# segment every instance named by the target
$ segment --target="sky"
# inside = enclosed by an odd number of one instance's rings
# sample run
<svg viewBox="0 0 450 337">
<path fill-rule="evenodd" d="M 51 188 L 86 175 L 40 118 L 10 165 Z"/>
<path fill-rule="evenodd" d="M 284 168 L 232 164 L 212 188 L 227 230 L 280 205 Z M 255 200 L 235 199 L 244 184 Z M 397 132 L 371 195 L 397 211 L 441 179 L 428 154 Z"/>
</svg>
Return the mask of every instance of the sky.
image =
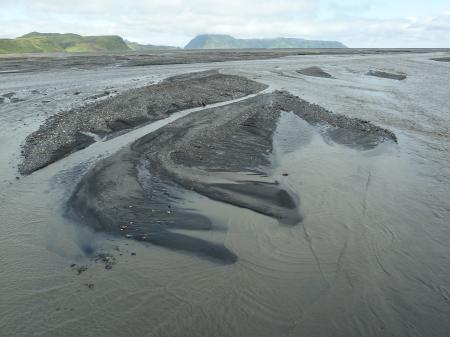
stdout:
<svg viewBox="0 0 450 337">
<path fill-rule="evenodd" d="M 69 32 L 84 35 L 119 35 L 130 40 L 142 43 L 184 46 L 197 34 L 227 34 L 240 38 L 294 37 L 310 39 L 336 40 L 354 48 L 373 47 L 450 47 L 450 0 L 371 0 L 205 0 L 0 0 L 0 38 L 14 38 L 32 31 L 65 33 Z"/>
</svg>

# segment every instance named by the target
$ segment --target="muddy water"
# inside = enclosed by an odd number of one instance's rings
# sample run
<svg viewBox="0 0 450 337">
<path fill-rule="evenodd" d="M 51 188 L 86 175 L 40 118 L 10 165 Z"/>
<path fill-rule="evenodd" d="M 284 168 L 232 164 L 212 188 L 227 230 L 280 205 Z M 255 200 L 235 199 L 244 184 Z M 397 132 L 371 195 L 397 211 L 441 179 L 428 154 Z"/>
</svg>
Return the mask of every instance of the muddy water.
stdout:
<svg viewBox="0 0 450 337">
<path fill-rule="evenodd" d="M 310 56 L 271 60 L 200 65 L 156 66 L 133 69 L 98 69 L 87 71 L 63 71 L 2 75 L 0 94 L 12 92 L 25 101 L 0 103 L 0 248 L 0 336 L 448 336 L 450 332 L 450 102 L 448 98 L 449 64 L 428 60 L 444 54 L 412 55 L 386 56 Z M 63 207 L 79 177 L 101 157 L 113 153 L 126 144 L 169 121 L 161 121 L 130 133 L 92 146 L 29 176 L 16 179 L 19 146 L 29 132 L 34 131 L 46 116 L 71 106 L 85 103 L 84 99 L 110 86 L 119 91 L 153 82 L 170 75 L 219 67 L 225 73 L 240 73 L 270 85 L 269 90 L 284 89 L 336 112 L 370 120 L 395 132 L 399 139 L 398 144 L 386 143 L 369 150 L 338 145 L 288 111 L 282 115 L 274 141 L 272 176 L 299 194 L 303 222 L 296 226 L 284 226 L 267 217 L 189 193 L 184 196 L 184 204 L 214 219 L 223 230 L 197 233 L 211 241 L 222 242 L 239 256 L 238 262 L 228 266 L 218 265 L 193 256 L 127 240 L 95 235 L 63 218 Z M 109 270 L 86 255 L 89 250 L 113 253 L 117 263 Z M 402 82 L 364 76 L 371 69 L 407 73 L 407 79 Z M 303 77 L 295 70 L 318 65 L 335 79 Z M 88 269 L 79 275 L 70 265 L 74 263 Z"/>
</svg>

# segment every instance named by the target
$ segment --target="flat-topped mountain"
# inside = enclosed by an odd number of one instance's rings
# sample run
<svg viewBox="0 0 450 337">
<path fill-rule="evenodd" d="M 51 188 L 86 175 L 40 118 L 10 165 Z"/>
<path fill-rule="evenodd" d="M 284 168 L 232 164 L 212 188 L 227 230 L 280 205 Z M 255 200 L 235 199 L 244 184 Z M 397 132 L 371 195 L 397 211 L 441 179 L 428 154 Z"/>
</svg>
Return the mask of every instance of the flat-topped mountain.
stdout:
<svg viewBox="0 0 450 337">
<path fill-rule="evenodd" d="M 33 32 L 14 39 L 0 39 L 0 53 L 29 53 L 52 52 L 95 52 L 116 51 L 149 50 L 175 48 L 175 47 L 144 45 L 139 44 L 134 42 L 126 41 L 121 37 L 116 35 L 106 36 L 83 36 L 76 34 L 69 33 L 65 34 L 55 33 L 45 33 Z"/>
<path fill-rule="evenodd" d="M 139 43 L 126 40 L 124 40 L 129 49 L 136 51 L 144 51 L 163 50 L 174 50 L 181 49 L 180 47 L 161 45 L 143 44 L 139 44 Z"/>
<path fill-rule="evenodd" d="M 310 40 L 295 38 L 281 38 L 259 39 L 238 39 L 228 35 L 205 34 L 197 36 L 186 45 L 184 49 L 242 49 L 246 48 L 250 49 L 257 48 L 265 48 L 269 49 L 280 48 L 346 48 L 346 46 L 340 42 L 335 41 Z"/>
</svg>

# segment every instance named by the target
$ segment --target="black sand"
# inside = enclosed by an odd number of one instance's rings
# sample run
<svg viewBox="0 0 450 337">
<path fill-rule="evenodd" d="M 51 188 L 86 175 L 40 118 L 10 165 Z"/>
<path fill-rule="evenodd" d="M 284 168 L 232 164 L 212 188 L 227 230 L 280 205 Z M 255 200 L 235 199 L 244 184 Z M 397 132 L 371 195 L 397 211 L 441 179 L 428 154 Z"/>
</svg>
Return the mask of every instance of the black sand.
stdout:
<svg viewBox="0 0 450 337">
<path fill-rule="evenodd" d="M 297 73 L 308 76 L 324 78 L 334 78 L 330 74 L 324 71 L 320 68 L 315 66 L 306 68 L 298 70 L 297 69 Z"/>
<path fill-rule="evenodd" d="M 268 176 L 271 160 L 273 137 L 280 114 L 289 110 L 313 125 L 318 125 L 335 141 L 347 144 L 361 141 L 362 137 L 372 146 L 386 140 L 395 140 L 395 136 L 390 132 L 363 121 L 332 113 L 316 105 L 310 104 L 286 92 L 277 92 L 266 94 L 221 107 L 204 110 L 184 117 L 161 129 L 142 138 L 96 165 L 81 181 L 69 202 L 69 211 L 77 220 L 102 232 L 117 234 L 169 248 L 193 253 L 223 263 L 234 263 L 237 256 L 223 245 L 206 241 L 189 235 L 174 233 L 173 229 L 181 228 L 191 230 L 215 230 L 214 224 L 203 216 L 179 206 L 178 200 L 183 191 L 194 191 L 210 198 L 254 211 L 274 218 L 287 225 L 295 225 L 302 220 L 299 210 L 299 198 L 279 182 Z M 332 131 L 341 130 L 335 138 Z"/>
<path fill-rule="evenodd" d="M 94 139 L 84 133 L 94 133 L 102 136 L 129 129 L 147 123 L 168 117 L 172 113 L 185 109 L 204 106 L 209 104 L 231 100 L 253 94 L 265 89 L 266 85 L 249 80 L 243 77 L 219 74 L 216 70 L 177 76 L 167 79 L 158 84 L 131 90 L 105 100 L 58 114 L 48 119 L 38 130 L 27 137 L 23 148 L 24 160 L 19 167 L 19 171 L 23 174 L 28 174 L 49 164 L 73 152 L 86 147 L 93 143 Z"/>
<path fill-rule="evenodd" d="M 111 66 L 120 67 L 136 67 L 154 65 L 186 64 L 267 59 L 298 55 L 360 55 L 411 53 L 444 52 L 448 52 L 448 49 L 361 49 L 348 48 L 328 49 L 316 49 L 304 48 L 302 49 L 270 49 L 260 50 L 256 49 L 228 50 L 184 50 L 141 52 L 111 53 L 53 53 L 31 54 L 0 54 L 0 74 L 7 74 L 48 71 L 52 71 L 60 69 L 92 69 Z"/>
<path fill-rule="evenodd" d="M 450 62 L 450 57 L 444 57 L 440 58 L 432 58 L 431 60 L 442 62 Z"/>
<path fill-rule="evenodd" d="M 371 76 L 389 79 L 398 80 L 403 80 L 407 78 L 407 75 L 405 74 L 387 73 L 389 72 L 371 70 L 365 75 Z"/>
</svg>

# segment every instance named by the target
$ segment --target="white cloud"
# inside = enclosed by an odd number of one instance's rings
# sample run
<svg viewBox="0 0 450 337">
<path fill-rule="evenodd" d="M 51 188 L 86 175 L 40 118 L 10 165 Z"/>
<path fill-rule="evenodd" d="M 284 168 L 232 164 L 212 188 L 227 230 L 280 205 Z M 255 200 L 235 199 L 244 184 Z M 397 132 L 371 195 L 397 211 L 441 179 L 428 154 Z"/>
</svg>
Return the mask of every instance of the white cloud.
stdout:
<svg viewBox="0 0 450 337">
<path fill-rule="evenodd" d="M 195 35 L 201 33 L 219 33 L 228 34 L 238 37 L 274 37 L 281 36 L 339 40 L 350 46 L 361 47 L 450 47 L 450 11 L 440 13 L 412 17 L 400 17 L 395 19 L 369 18 L 364 17 L 363 13 L 371 8 L 371 4 L 366 0 L 356 1 L 348 1 L 344 4 L 333 2 L 325 10 L 332 9 L 336 15 L 328 16 L 321 15 L 322 8 L 319 0 L 155 0 L 120 1 L 116 0 L 85 0 L 71 1 L 49 0 L 0 0 L 0 37 L 14 37 L 32 31 L 55 32 L 73 32 L 85 35 L 116 34 L 143 43 L 150 43 L 184 45 Z"/>
<path fill-rule="evenodd" d="M 362 13 L 367 11 L 371 9 L 372 5 L 371 1 L 360 1 L 349 3 L 342 3 L 333 1 L 329 5 L 329 9 L 334 12 L 335 15 L 353 15 L 356 13 Z"/>
</svg>

